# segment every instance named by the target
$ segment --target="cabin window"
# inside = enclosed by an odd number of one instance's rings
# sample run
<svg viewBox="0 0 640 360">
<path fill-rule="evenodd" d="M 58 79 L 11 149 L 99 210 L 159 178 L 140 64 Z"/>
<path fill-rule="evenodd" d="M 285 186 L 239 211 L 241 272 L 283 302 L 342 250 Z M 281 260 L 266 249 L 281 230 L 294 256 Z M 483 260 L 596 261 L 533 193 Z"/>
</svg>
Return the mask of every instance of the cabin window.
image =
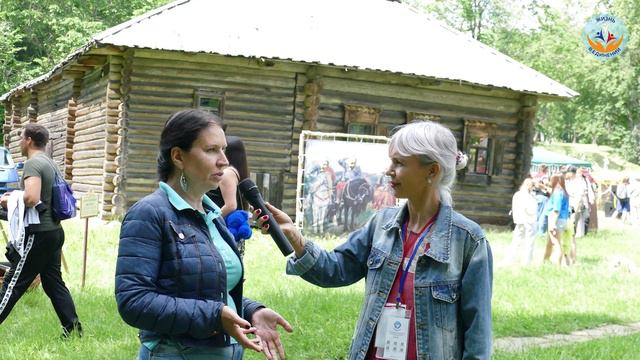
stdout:
<svg viewBox="0 0 640 360">
<path fill-rule="evenodd" d="M 373 135 L 374 133 L 374 128 L 372 125 L 364 124 L 353 123 L 348 125 L 348 129 L 347 132 L 351 134 L 364 135 Z"/>
<path fill-rule="evenodd" d="M 385 130 L 387 129 L 381 126 L 379 130 L 379 118 L 382 111 L 381 109 L 363 105 L 345 104 L 345 117 L 344 119 L 346 132 L 351 134 L 366 135 L 379 135 L 379 131 Z"/>
<path fill-rule="evenodd" d="M 467 173 L 481 175 L 494 175 L 493 170 L 493 165 L 495 160 L 496 124 L 487 122 L 471 120 L 465 120 L 465 127 L 464 132 L 463 147 L 469 158 L 466 170 Z"/>
<path fill-rule="evenodd" d="M 201 110 L 208 111 L 218 116 L 222 119 L 223 118 L 224 102 L 224 93 L 222 92 L 203 90 L 196 90 L 194 94 L 194 107 Z"/>
<path fill-rule="evenodd" d="M 489 144 L 491 140 L 487 136 L 483 137 L 472 136 L 469 142 L 468 155 L 470 160 L 468 164 L 469 168 L 472 173 L 481 174 L 488 174 L 488 168 Z"/>
</svg>

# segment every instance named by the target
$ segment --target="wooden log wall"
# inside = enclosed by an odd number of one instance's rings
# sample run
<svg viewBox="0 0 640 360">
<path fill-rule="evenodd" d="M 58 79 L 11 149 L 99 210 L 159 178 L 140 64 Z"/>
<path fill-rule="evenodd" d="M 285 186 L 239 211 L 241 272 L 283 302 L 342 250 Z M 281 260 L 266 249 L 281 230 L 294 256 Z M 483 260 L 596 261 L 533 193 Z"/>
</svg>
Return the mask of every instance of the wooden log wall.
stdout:
<svg viewBox="0 0 640 360">
<path fill-rule="evenodd" d="M 91 191 L 101 194 L 104 180 L 105 147 L 110 135 L 106 135 L 107 94 L 106 93 L 108 77 L 104 67 L 98 67 L 97 69 L 86 74 L 82 79 L 81 90 L 77 102 L 75 115 L 73 155 L 72 154 L 73 166 L 72 174 L 73 178 L 72 188 L 78 197 Z M 117 135 L 113 135 L 114 140 Z"/>
<path fill-rule="evenodd" d="M 118 135 L 116 144 L 115 173 L 112 180 L 113 190 L 113 195 L 111 199 L 112 207 L 111 212 L 113 217 L 120 217 L 127 211 L 127 204 L 126 181 L 124 181 L 127 173 L 128 155 L 127 147 L 129 122 L 128 121 L 128 96 L 130 88 L 130 79 L 132 66 L 133 50 L 127 50 L 123 55 L 121 59 L 119 92 L 120 98 L 117 115 L 117 133 Z M 109 185 L 105 182 L 105 189 Z M 116 85 L 114 80 L 112 85 Z"/>
<path fill-rule="evenodd" d="M 14 95 L 11 99 L 11 129 L 9 133 L 8 142 L 5 138 L 5 146 L 9 149 L 12 154 L 12 157 L 15 163 L 26 161 L 26 157 L 22 156 L 20 148 L 20 141 L 22 134 L 22 127 L 29 121 L 28 112 L 28 108 L 31 100 L 31 96 L 30 92 L 24 92 L 18 95 Z"/>
<path fill-rule="evenodd" d="M 515 161 L 521 148 L 517 149 L 516 139 L 520 126 L 522 104 L 518 94 L 509 91 L 477 89 L 467 86 L 434 81 L 429 81 L 389 74 L 379 74 L 356 71 L 345 72 L 338 69 L 317 68 L 304 74 L 299 74 L 296 90 L 296 106 L 293 138 L 297 139 L 307 120 L 304 112 L 314 103 L 305 102 L 309 97 L 310 84 L 321 82 L 320 101 L 314 126 L 318 132 L 344 132 L 346 128 L 344 121 L 344 104 L 358 104 L 382 109 L 379 121 L 380 127 L 389 128 L 406 122 L 408 112 L 426 113 L 438 116 L 441 123 L 451 129 L 462 147 L 465 119 L 473 119 L 497 124 L 496 139 L 504 142 L 504 154 L 501 174 L 491 176 L 490 184 L 473 182 L 470 177 L 457 184 L 453 192 L 455 208 L 478 222 L 508 223 L 515 178 L 519 178 L 520 169 L 516 168 Z M 295 179 L 288 178 L 285 190 L 285 199 L 289 199 L 287 205 L 294 206 L 295 190 Z M 297 170 L 298 141 L 294 141 L 292 152 L 290 171 Z"/>
<path fill-rule="evenodd" d="M 161 130 L 168 116 L 177 110 L 194 107 L 194 91 L 201 90 L 224 94 L 223 119 L 228 126 L 227 134 L 242 137 L 247 149 L 251 172 L 268 172 L 274 177 L 289 171 L 292 136 L 292 120 L 294 108 L 295 73 L 307 67 L 296 65 L 271 66 L 259 63 L 255 60 L 239 59 L 203 54 L 190 54 L 137 49 L 133 56 L 127 105 L 127 165 L 126 186 L 127 202 L 129 206 L 157 188 L 156 159 Z"/>
<path fill-rule="evenodd" d="M 105 161 L 103 163 L 102 204 L 103 217 L 110 217 L 113 210 L 113 215 L 121 215 L 125 212 L 123 208 L 113 209 L 114 199 L 116 195 L 114 181 L 116 174 L 118 158 L 117 160 L 119 143 L 122 143 L 121 121 L 120 120 L 122 106 L 121 83 L 124 60 L 122 56 L 111 55 L 109 59 L 108 73 L 106 75 L 107 79 L 106 100 L 106 116 L 105 120 L 106 140 L 104 146 Z"/>
<path fill-rule="evenodd" d="M 75 132 L 76 116 L 78 105 L 78 100 L 81 94 L 82 80 L 81 76 L 73 79 L 71 96 L 67 103 L 66 135 L 65 152 L 65 178 L 71 185 L 73 182 L 73 148 L 75 141 Z"/>
<path fill-rule="evenodd" d="M 37 103 L 37 123 L 46 127 L 49 132 L 49 143 L 47 147 L 47 152 L 58 166 L 62 173 L 64 173 L 67 135 L 68 100 L 72 96 L 73 88 L 73 80 L 62 80 L 58 81 L 50 82 L 43 86 L 38 88 Z"/>
<path fill-rule="evenodd" d="M 28 122 L 34 123 L 37 121 L 38 109 L 38 90 L 39 89 L 35 88 L 30 91 L 29 102 L 28 106 L 27 107 L 27 114 Z"/>
<path fill-rule="evenodd" d="M 534 134 L 534 129 L 537 107 L 537 101 L 536 97 L 530 95 L 526 95 L 521 98 L 522 107 L 519 113 L 518 133 L 516 140 L 517 155 L 515 161 L 514 185 L 517 189 L 527 176 L 531 165 L 531 161 L 533 157 L 533 151 L 532 146 Z"/>
</svg>

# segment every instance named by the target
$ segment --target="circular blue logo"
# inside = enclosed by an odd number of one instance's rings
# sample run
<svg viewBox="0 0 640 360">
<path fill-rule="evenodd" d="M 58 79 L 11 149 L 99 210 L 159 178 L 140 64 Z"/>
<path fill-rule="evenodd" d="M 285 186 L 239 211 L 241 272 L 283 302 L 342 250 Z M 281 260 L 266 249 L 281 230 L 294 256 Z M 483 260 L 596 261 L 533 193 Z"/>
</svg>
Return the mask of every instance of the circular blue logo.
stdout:
<svg viewBox="0 0 640 360">
<path fill-rule="evenodd" d="M 398 321 L 397 320 L 394 324 L 394 326 L 395 330 L 396 330 L 400 329 L 401 325 L 402 324 Z"/>
<path fill-rule="evenodd" d="M 582 40 L 588 52 L 593 56 L 600 60 L 605 60 L 620 55 L 625 48 L 628 42 L 628 32 L 621 19 L 609 14 L 600 14 L 590 19 L 585 26 L 582 35 Z"/>
</svg>

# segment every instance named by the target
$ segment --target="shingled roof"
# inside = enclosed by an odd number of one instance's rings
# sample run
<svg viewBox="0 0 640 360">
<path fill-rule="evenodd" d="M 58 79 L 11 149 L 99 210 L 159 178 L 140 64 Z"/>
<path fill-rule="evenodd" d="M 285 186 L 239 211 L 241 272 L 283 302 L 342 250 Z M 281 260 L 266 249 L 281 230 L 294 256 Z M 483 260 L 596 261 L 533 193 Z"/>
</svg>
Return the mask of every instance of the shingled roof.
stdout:
<svg viewBox="0 0 640 360">
<path fill-rule="evenodd" d="M 107 45 L 199 53 L 207 53 L 254 58 L 280 59 L 303 63 L 330 65 L 347 68 L 389 72 L 505 89 L 555 98 L 569 98 L 579 95 L 575 91 L 456 30 L 450 28 L 408 5 L 384 0 L 178 0 L 95 35 L 90 42 L 72 54 L 46 74 L 11 90 L 0 99 L 4 100 L 18 90 L 31 87 L 50 78 L 79 56 L 98 46 Z"/>
</svg>

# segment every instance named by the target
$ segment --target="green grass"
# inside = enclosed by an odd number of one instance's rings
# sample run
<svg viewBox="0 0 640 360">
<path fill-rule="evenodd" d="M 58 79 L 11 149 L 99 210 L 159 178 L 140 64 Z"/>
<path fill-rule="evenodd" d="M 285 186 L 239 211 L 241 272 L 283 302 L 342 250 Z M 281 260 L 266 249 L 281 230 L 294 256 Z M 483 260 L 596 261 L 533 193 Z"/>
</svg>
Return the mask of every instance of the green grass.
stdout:
<svg viewBox="0 0 640 360">
<path fill-rule="evenodd" d="M 509 353 L 499 352 L 494 355 L 494 360 L 584 360 L 623 359 L 627 360 L 640 359 L 640 333 L 628 336 L 612 337 L 599 339 L 586 342 L 548 348 L 538 348 L 523 352 Z"/>
<path fill-rule="evenodd" d="M 637 241 L 638 237 L 630 230 L 604 230 L 596 234 L 578 240 L 578 264 L 567 269 L 549 265 L 519 268 L 496 268 L 494 274 L 493 312 L 495 337 L 514 336 L 533 336 L 552 333 L 567 333 L 577 329 L 590 328 L 605 324 L 617 324 L 638 321 L 640 317 L 640 285 L 637 274 L 612 269 L 615 259 L 624 258 L 640 266 L 640 248 Z M 494 233 L 488 235 L 491 240 L 496 263 L 502 260 L 506 247 L 510 241 L 510 233 Z M 545 241 L 540 238 L 536 245 L 535 258 L 541 260 Z"/>
<path fill-rule="evenodd" d="M 608 230 L 579 241 L 579 264 L 566 270 L 551 266 L 535 266 L 523 268 L 496 267 L 494 277 L 493 315 L 495 336 L 531 336 L 554 333 L 563 333 L 610 323 L 640 322 L 640 283 L 635 275 L 611 269 L 611 258 L 620 255 L 640 266 L 640 243 L 637 235 L 631 230 Z M 123 323 L 118 315 L 113 296 L 113 281 L 119 223 L 92 222 L 88 250 L 88 269 L 85 289 L 81 289 L 82 241 L 82 221 L 65 221 L 67 239 L 64 251 L 70 270 L 62 273 L 74 297 L 85 331 L 84 338 L 64 342 L 59 340 L 60 329 L 58 321 L 48 299 L 40 288 L 27 294 L 20 300 L 7 320 L 0 327 L 0 345 L 3 359 L 132 359 L 138 348 L 137 331 Z M 294 334 L 282 334 L 290 359 L 341 359 L 345 357 L 363 298 L 363 282 L 340 289 L 321 289 L 284 273 L 285 260 L 269 238 L 256 233 L 246 246 L 246 295 L 263 302 L 282 314 L 295 328 Z M 497 264 L 503 259 L 510 237 L 510 232 L 491 230 L 488 234 Z M 321 241 L 322 246 L 330 249 L 341 243 L 341 239 L 333 237 Z M 616 339 L 619 348 L 638 343 L 637 336 L 629 339 Z M 603 348 L 605 353 L 610 340 L 594 343 L 591 352 Z M 579 350 L 567 350 L 565 359 L 586 358 L 575 355 Z M 542 257 L 543 242 L 538 242 L 535 257 Z M 258 354 L 247 354 L 246 359 L 262 359 Z"/>
</svg>

